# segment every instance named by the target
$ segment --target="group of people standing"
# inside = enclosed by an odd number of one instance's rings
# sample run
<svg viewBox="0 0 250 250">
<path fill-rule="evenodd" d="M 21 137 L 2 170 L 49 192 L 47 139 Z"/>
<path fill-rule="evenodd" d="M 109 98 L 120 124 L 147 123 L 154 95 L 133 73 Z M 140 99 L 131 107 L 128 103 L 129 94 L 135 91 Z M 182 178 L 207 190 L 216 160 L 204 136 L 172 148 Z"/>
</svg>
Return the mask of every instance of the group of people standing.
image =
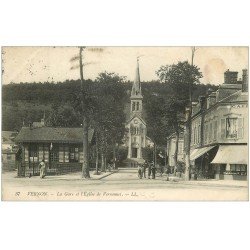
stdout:
<svg viewBox="0 0 250 250">
<path fill-rule="evenodd" d="M 141 180 L 143 177 L 146 178 L 146 171 L 148 168 L 148 175 L 148 179 L 150 179 L 152 175 L 152 179 L 155 179 L 156 171 L 156 167 L 154 163 L 155 162 L 148 163 L 146 160 L 145 163 L 141 164 L 138 163 L 138 176 Z"/>
</svg>

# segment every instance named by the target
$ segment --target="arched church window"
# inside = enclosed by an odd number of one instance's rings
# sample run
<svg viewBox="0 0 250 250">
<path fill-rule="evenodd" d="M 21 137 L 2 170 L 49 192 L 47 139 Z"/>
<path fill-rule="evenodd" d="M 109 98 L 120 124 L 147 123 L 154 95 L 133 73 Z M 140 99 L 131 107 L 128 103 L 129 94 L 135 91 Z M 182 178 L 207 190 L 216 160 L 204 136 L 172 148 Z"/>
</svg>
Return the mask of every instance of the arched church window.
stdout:
<svg viewBox="0 0 250 250">
<path fill-rule="evenodd" d="M 133 102 L 132 105 L 132 111 L 136 110 L 135 109 L 135 102 Z"/>
</svg>

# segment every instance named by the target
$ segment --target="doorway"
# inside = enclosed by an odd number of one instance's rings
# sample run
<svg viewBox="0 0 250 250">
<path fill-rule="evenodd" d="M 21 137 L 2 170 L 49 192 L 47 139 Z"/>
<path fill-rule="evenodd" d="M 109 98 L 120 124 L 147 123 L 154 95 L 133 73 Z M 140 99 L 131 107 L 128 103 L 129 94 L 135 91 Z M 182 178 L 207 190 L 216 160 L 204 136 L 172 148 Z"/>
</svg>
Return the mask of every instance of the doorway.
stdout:
<svg viewBox="0 0 250 250">
<path fill-rule="evenodd" d="M 137 158 L 137 154 L 138 150 L 137 148 L 132 148 L 132 158 Z"/>
</svg>

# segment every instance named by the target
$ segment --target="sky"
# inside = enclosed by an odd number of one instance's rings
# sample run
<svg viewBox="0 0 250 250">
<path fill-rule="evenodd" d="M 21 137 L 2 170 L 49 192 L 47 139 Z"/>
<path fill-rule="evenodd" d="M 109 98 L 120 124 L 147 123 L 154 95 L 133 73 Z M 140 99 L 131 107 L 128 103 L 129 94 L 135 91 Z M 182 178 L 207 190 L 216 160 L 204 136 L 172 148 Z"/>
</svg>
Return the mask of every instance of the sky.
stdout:
<svg viewBox="0 0 250 250">
<path fill-rule="evenodd" d="M 2 47 L 2 84 L 26 82 L 54 82 L 63 81 L 69 79 L 79 79 L 79 68 L 71 69 L 77 66 L 77 62 L 72 62 L 71 58 L 78 55 L 79 51 L 78 47 Z M 157 79 L 155 71 L 159 69 L 161 65 L 167 65 L 187 60 L 191 62 L 191 47 L 104 47 L 100 50 L 92 49 L 96 47 L 88 47 L 84 53 L 84 61 L 87 65 L 84 68 L 84 78 L 94 80 L 100 72 L 108 71 L 117 73 L 122 76 L 126 76 L 128 80 L 134 80 L 136 64 L 136 58 L 140 55 L 140 73 L 141 81 L 148 81 Z M 239 72 L 238 77 L 241 78 L 242 74 L 242 69 L 248 68 L 248 47 L 201 47 L 197 46 L 194 59 L 194 64 L 198 66 L 203 74 L 203 77 L 200 83 L 223 84 L 224 72 L 228 69 Z"/>
</svg>

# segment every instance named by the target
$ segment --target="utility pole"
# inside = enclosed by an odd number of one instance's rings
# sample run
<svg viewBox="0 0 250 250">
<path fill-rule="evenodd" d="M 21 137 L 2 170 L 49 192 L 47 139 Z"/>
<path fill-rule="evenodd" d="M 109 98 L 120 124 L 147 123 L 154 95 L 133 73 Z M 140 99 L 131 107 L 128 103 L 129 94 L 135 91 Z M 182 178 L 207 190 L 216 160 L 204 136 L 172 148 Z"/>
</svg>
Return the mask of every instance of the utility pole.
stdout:
<svg viewBox="0 0 250 250">
<path fill-rule="evenodd" d="M 191 138 L 191 132 L 192 123 L 191 119 L 192 113 L 192 84 L 190 81 L 189 86 L 189 104 L 187 108 L 186 109 L 186 115 L 187 113 L 186 120 L 186 135 L 187 142 L 186 147 L 185 166 L 186 164 L 185 176 L 185 180 L 190 180 L 190 156 Z M 194 47 L 192 47 L 191 64 L 191 66 L 193 66 L 194 60 L 195 51 L 198 50 Z"/>
</svg>

